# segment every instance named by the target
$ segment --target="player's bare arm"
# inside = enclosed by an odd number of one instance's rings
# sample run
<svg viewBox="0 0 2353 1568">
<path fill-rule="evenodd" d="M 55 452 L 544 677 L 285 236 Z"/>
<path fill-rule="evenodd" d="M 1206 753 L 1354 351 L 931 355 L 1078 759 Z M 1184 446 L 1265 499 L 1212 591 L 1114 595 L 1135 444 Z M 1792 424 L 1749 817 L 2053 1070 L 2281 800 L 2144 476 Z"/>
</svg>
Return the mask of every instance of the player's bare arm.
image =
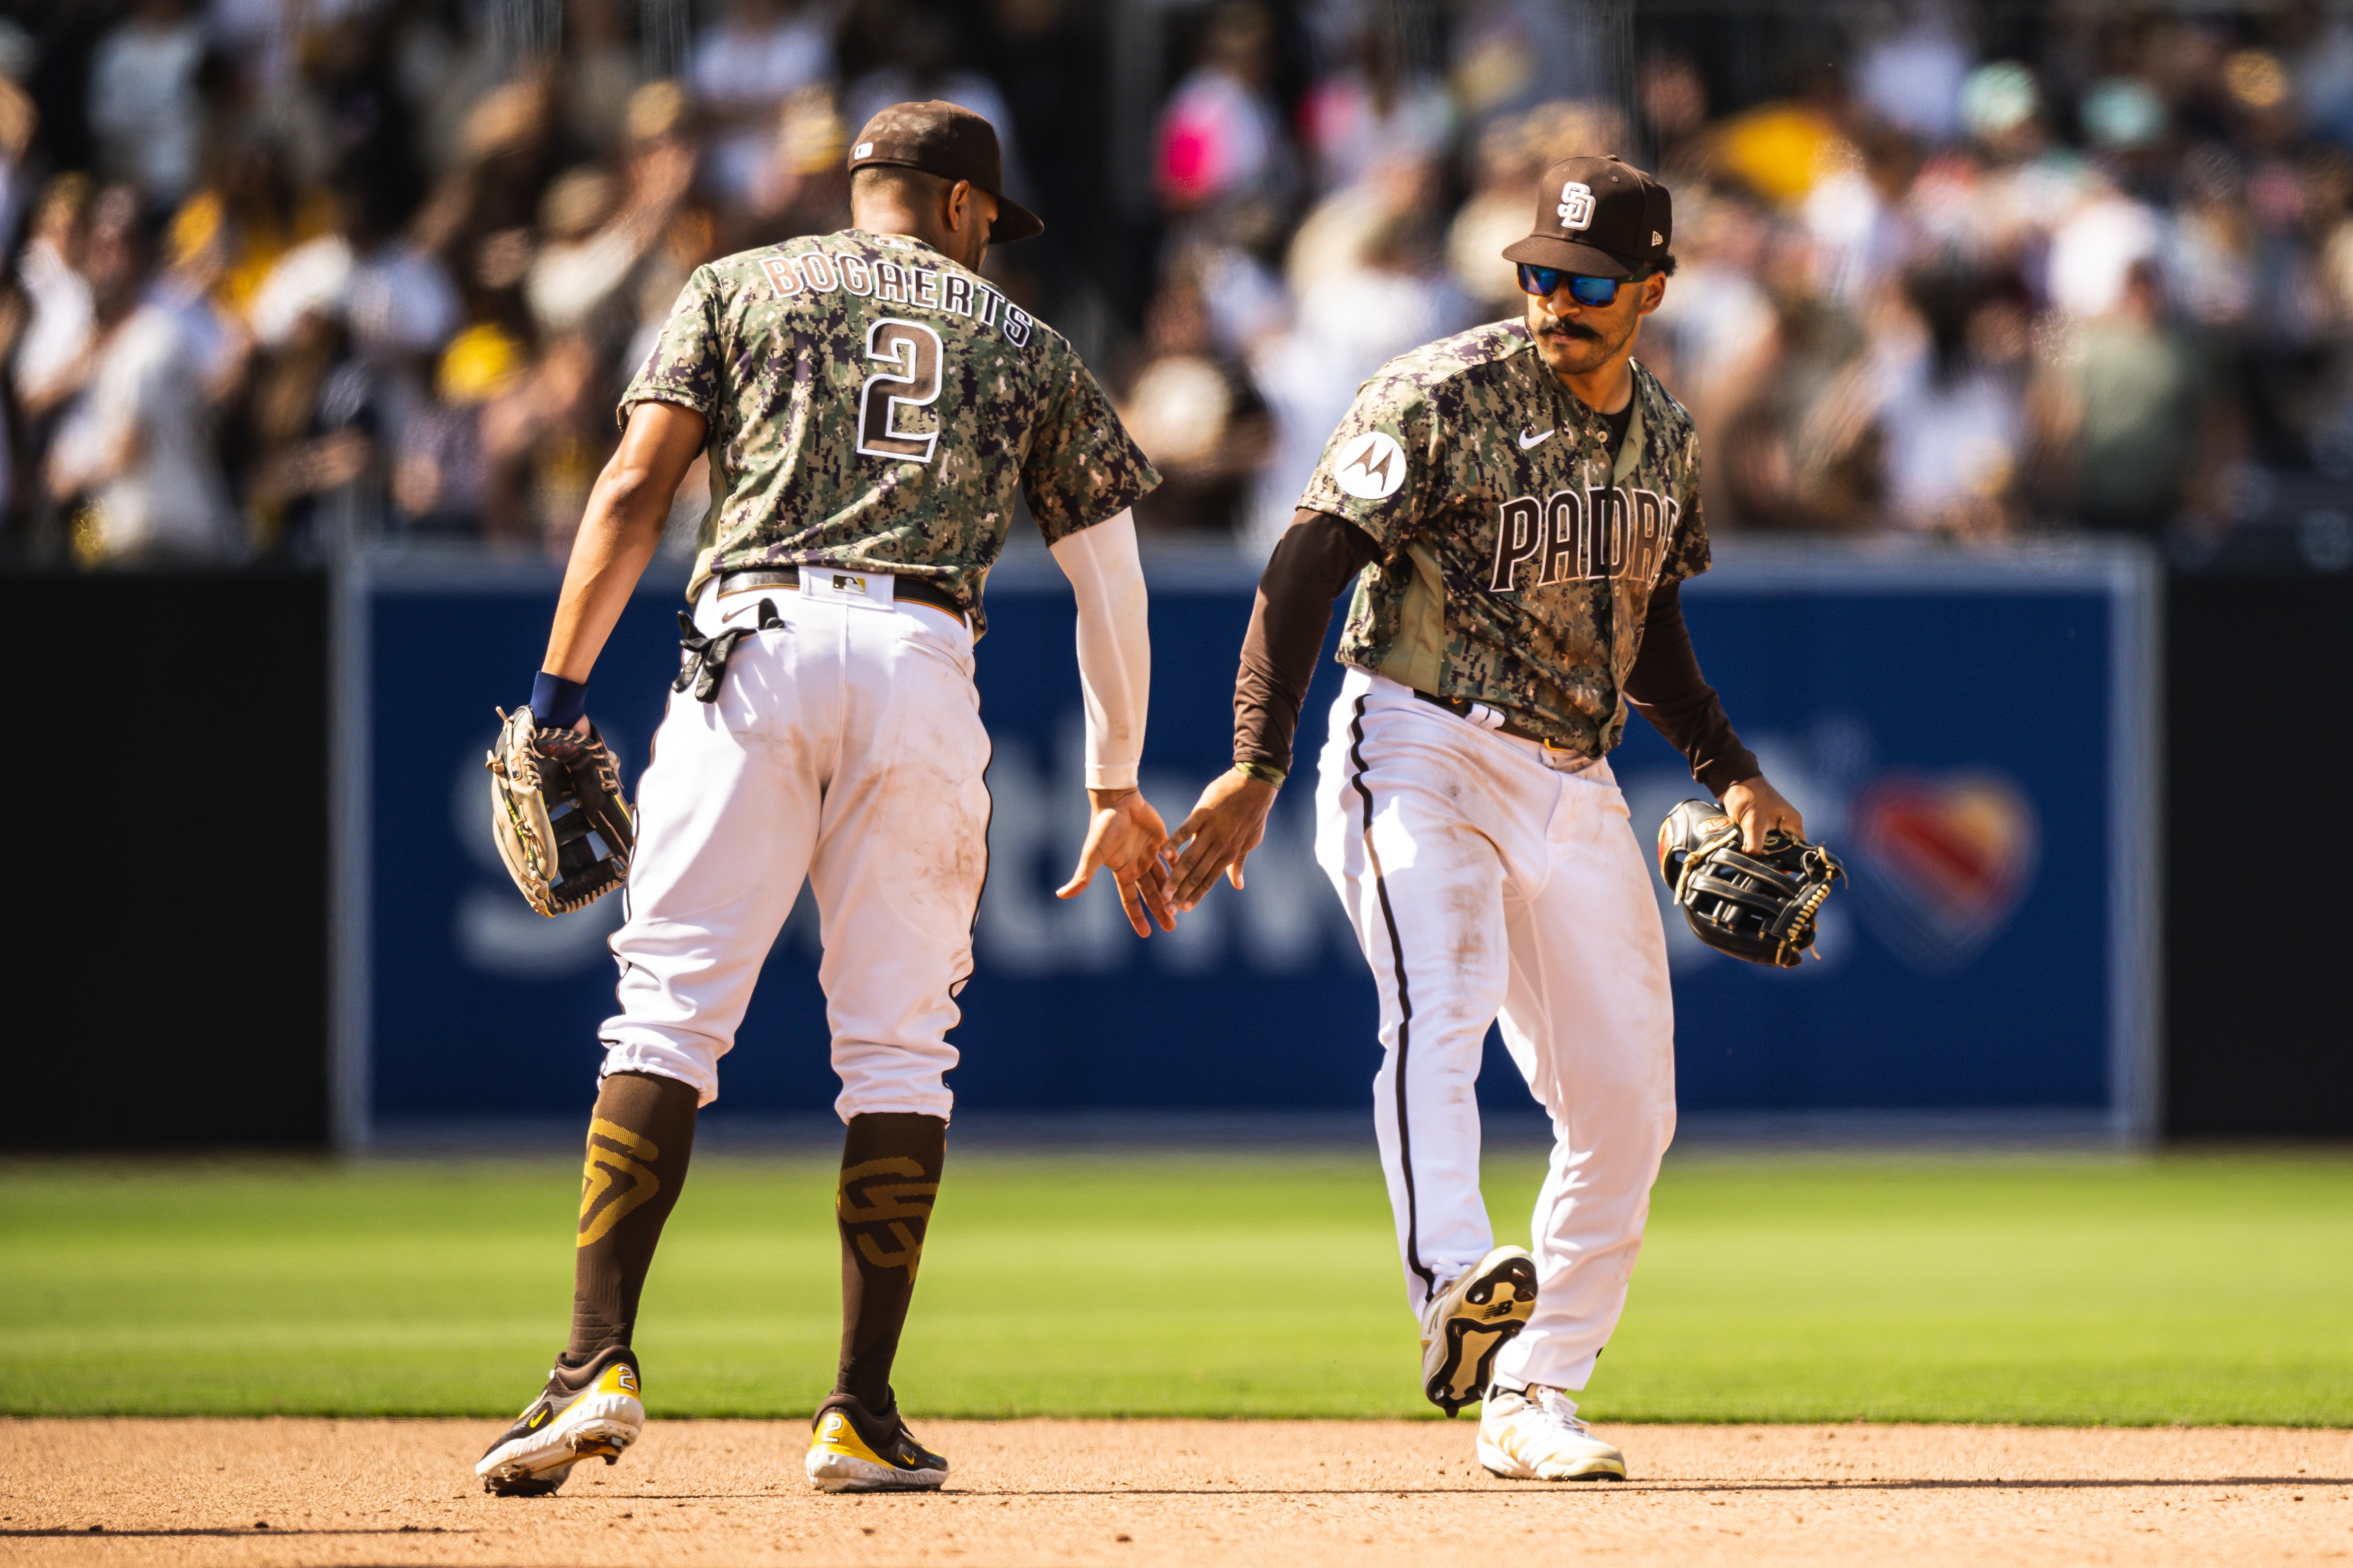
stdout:
<svg viewBox="0 0 2353 1568">
<path fill-rule="evenodd" d="M 643 402 L 633 408 L 620 445 L 594 485 L 568 563 L 542 670 L 563 679 L 584 684 L 659 543 L 676 490 L 703 446 L 707 428 L 702 414 L 664 402 Z"/>
</svg>

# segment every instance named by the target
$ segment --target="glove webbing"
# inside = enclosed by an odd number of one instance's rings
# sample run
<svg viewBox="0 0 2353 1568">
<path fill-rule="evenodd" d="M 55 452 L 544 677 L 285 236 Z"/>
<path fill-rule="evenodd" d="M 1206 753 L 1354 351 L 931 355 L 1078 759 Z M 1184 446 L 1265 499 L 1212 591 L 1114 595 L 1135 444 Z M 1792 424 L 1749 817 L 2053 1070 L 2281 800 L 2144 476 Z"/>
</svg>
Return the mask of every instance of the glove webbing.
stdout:
<svg viewBox="0 0 2353 1568">
<path fill-rule="evenodd" d="M 1829 895 L 1836 872 L 1817 864 L 1818 850 L 1805 856 L 1809 875 L 1802 881 L 1730 847 L 1740 837 L 1737 827 L 1707 842 L 1688 857 L 1676 890 L 1677 900 L 1688 909 L 1690 893 L 1712 895 L 1725 904 L 1766 917 L 1758 935 L 1777 944 L 1777 959 L 1786 960 L 1792 934 L 1806 928 Z M 1726 869 L 1748 879 L 1736 880 L 1720 874 Z M 1765 889 L 1778 893 L 1778 898 L 1763 896 Z"/>
</svg>

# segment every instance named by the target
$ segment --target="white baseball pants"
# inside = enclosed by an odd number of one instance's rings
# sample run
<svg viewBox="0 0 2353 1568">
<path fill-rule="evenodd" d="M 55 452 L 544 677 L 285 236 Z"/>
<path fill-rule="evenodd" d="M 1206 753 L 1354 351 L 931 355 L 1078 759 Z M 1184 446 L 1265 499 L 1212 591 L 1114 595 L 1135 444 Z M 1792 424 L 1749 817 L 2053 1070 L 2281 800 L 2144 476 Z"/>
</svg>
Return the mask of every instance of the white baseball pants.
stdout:
<svg viewBox="0 0 2353 1568">
<path fill-rule="evenodd" d="M 604 1024 L 605 1070 L 657 1073 L 694 1085 L 705 1105 L 717 1098 L 718 1059 L 731 1048 L 762 965 L 806 879 L 819 910 L 832 1064 L 841 1081 L 838 1115 L 906 1111 L 946 1118 L 953 1101 L 943 1079 L 958 1057 L 944 1037 L 961 1016 L 953 996 L 972 970 L 972 925 L 986 870 L 989 742 L 978 715 L 970 632 L 955 616 L 921 604 L 827 597 L 771 586 L 721 597 L 710 587 L 694 611 L 702 633 L 757 624 L 760 601 L 774 603 L 786 626 L 750 634 L 734 648 L 714 703 L 673 692 L 638 788 L 639 837 L 627 884 L 628 919 L 609 943 L 619 963 L 618 1014 Z"/>
<path fill-rule="evenodd" d="M 1395 681 L 1351 669 L 1334 710 L 1317 793 L 1317 856 L 1342 896 L 1377 984 L 1384 1061 L 1375 1079 L 1376 1127 L 1414 1311 L 1494 1245 L 1480 1186 L 1481 1127 L 1474 1089 L 1487 1028 L 1500 1016 L 1504 1041 L 1555 1129 L 1555 1148 L 1532 1222 L 1539 1300 L 1525 1330 L 1497 1358 L 1499 1380 L 1582 1389 L 1623 1309 L 1655 1178 L 1674 1127 L 1672 997 L 1662 928 L 1625 802 L 1605 761 L 1579 765 L 1422 700 Z"/>
</svg>

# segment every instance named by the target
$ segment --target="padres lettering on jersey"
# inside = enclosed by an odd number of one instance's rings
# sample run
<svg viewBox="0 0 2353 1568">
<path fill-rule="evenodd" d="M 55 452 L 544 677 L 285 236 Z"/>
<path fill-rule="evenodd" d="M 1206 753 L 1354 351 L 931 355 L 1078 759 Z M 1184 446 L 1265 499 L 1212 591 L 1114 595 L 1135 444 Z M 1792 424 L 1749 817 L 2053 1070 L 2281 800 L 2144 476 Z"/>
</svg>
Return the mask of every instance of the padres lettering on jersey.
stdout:
<svg viewBox="0 0 2353 1568">
<path fill-rule="evenodd" d="M 621 418 L 639 401 L 669 401 L 698 411 L 709 421 L 712 488 L 690 598 L 712 574 L 747 568 L 818 565 L 929 578 L 953 592 L 982 633 L 985 575 L 1003 549 L 1018 493 L 1050 543 L 1130 507 L 1159 479 L 1067 341 L 980 278 L 913 238 L 849 230 L 733 256 L 696 269 L 621 403 Z"/>
<path fill-rule="evenodd" d="M 1526 494 L 1504 501 L 1500 508 L 1494 565 L 1488 583 L 1491 592 L 1503 593 L 1572 581 L 1596 581 L 1623 576 L 1644 582 L 1655 581 L 1662 555 L 1681 511 L 1677 502 L 1646 489 L 1610 487 L 1558 490 L 1541 500 Z"/>
<path fill-rule="evenodd" d="M 1710 559 L 1697 489 L 1697 444 L 1688 415 L 1639 363 L 1633 367 L 1635 411 L 1616 464 L 1609 460 L 1606 421 L 1560 384 L 1516 321 L 1479 328 L 1398 357 L 1364 384 L 1298 504 L 1345 518 L 1370 533 L 1385 552 L 1360 578 L 1338 658 L 1435 694 L 1495 707 L 1523 727 L 1584 755 L 1600 755 L 1619 741 L 1625 717 L 1620 689 L 1635 658 L 1651 594 L 1660 585 L 1704 572 Z"/>
</svg>

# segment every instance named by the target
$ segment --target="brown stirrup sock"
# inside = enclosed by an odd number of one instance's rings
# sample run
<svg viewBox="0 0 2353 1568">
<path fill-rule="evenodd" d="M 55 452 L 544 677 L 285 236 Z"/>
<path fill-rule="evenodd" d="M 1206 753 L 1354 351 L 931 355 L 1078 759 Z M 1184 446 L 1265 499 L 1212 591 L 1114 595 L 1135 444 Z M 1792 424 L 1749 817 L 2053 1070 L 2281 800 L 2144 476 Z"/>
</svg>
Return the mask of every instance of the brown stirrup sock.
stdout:
<svg viewBox="0 0 2353 1568">
<path fill-rule="evenodd" d="M 678 1196 L 689 1163 L 699 1098 L 694 1087 L 668 1077 L 622 1071 L 603 1079 L 588 1134 L 577 1232 L 574 1316 L 570 1344 L 559 1363 L 576 1370 L 607 1349 L 630 1343 L 641 1293 L 661 1229 Z"/>
<path fill-rule="evenodd" d="M 855 1116 L 848 1123 L 838 1192 L 837 1216 L 842 1246 L 843 1330 L 836 1392 L 851 1394 L 878 1415 L 894 1408 L 890 1379 L 943 1166 L 946 1121 L 940 1118 L 911 1113 L 874 1113 Z"/>
</svg>

